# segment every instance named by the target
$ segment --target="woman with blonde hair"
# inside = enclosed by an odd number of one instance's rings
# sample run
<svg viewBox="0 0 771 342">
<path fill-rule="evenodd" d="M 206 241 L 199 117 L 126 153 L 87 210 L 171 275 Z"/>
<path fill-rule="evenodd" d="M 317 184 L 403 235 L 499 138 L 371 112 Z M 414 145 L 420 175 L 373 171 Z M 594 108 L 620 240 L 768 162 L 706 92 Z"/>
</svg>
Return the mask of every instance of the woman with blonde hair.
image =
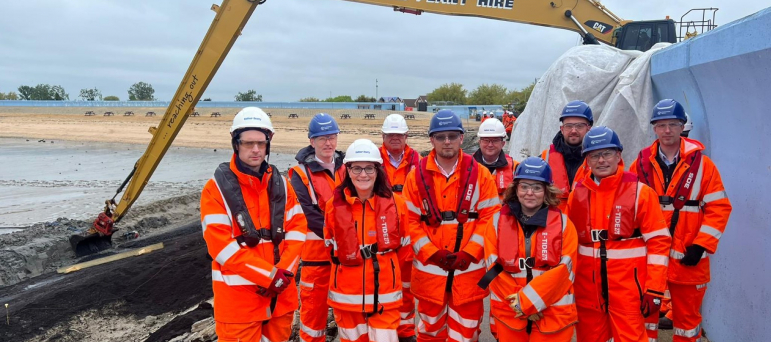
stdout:
<svg viewBox="0 0 771 342">
<path fill-rule="evenodd" d="M 560 192 L 552 183 L 551 170 L 547 162 L 537 157 L 529 157 L 522 162 L 515 172 L 514 180 L 505 193 L 499 220 L 485 235 L 485 252 L 489 269 L 478 285 L 484 288 L 489 285 L 491 292 L 491 311 L 500 341 L 570 341 L 573 335 L 577 317 L 573 293 L 573 262 L 576 258 L 577 248 L 576 230 L 565 214 L 558 209 Z"/>
</svg>

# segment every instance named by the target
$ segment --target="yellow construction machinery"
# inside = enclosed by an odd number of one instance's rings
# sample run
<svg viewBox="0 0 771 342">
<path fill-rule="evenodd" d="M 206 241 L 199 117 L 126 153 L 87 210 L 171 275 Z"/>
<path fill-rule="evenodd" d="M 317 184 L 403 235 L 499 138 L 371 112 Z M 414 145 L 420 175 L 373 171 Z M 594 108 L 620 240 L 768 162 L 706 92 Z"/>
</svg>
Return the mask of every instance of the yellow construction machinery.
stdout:
<svg viewBox="0 0 771 342">
<path fill-rule="evenodd" d="M 70 242 L 77 256 L 86 255 L 111 247 L 111 237 L 115 229 L 114 224 L 119 222 L 137 199 L 174 139 L 189 116 L 255 9 L 267 0 L 224 0 L 220 6 L 211 5 L 216 15 L 161 121 L 157 127 L 150 127 L 149 131 L 153 136 L 145 152 L 139 159 L 126 179 L 117 190 L 114 197 L 107 200 L 104 211 L 100 214 L 87 234 L 71 236 Z M 623 49 L 647 50 L 656 42 L 676 42 L 674 21 L 668 19 L 664 20 L 638 22 L 624 21 L 595 0 L 531 0 L 525 1 L 503 0 L 346 0 L 360 3 L 390 7 L 395 11 L 418 15 L 424 13 L 478 17 L 567 29 L 578 32 L 587 44 L 607 43 Z M 122 196 L 119 202 L 114 201 L 122 191 Z"/>
</svg>

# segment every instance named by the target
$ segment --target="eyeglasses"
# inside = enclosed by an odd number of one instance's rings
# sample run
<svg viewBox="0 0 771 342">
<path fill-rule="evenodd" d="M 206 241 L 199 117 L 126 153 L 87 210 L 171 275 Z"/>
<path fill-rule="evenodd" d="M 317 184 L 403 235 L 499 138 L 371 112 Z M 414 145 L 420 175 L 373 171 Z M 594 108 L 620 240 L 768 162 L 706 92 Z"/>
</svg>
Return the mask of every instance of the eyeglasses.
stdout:
<svg viewBox="0 0 771 342">
<path fill-rule="evenodd" d="M 658 123 L 654 125 L 654 129 L 659 130 L 665 130 L 667 127 L 671 130 L 675 130 L 683 126 L 683 123 L 679 122 L 672 122 L 668 123 Z"/>
<path fill-rule="evenodd" d="M 321 136 L 314 138 L 316 142 L 321 142 L 319 143 L 325 144 L 328 142 L 335 142 L 337 139 L 337 134 L 332 135 Z"/>
<path fill-rule="evenodd" d="M 531 191 L 534 193 L 543 193 L 545 190 L 544 186 L 540 184 L 519 183 L 517 187 L 518 191 L 525 193 Z"/>
<path fill-rule="evenodd" d="M 368 166 L 363 168 L 358 166 L 354 166 L 347 169 L 352 173 L 356 175 L 360 175 L 363 170 L 366 174 L 373 174 L 376 172 L 376 168 L 373 166 Z"/>
<path fill-rule="evenodd" d="M 569 131 L 572 131 L 573 129 L 577 130 L 581 130 L 586 129 L 589 125 L 585 123 L 567 123 L 569 124 L 564 124 L 561 126 L 565 128 Z"/>
<path fill-rule="evenodd" d="M 448 141 L 449 140 L 450 142 L 458 140 L 461 134 L 456 132 L 456 133 L 441 134 L 437 134 L 433 135 L 434 139 L 440 142 Z"/>
<path fill-rule="evenodd" d="M 589 154 L 587 157 L 590 161 L 594 162 L 598 161 L 601 156 L 603 160 L 608 160 L 616 155 L 617 151 L 613 150 L 606 150 L 604 151 L 600 151 L 596 153 Z"/>
<path fill-rule="evenodd" d="M 480 138 L 480 143 L 488 145 L 496 143 L 503 142 L 503 138 Z"/>
<path fill-rule="evenodd" d="M 268 140 L 260 141 L 249 141 L 239 140 L 238 142 L 240 146 L 244 147 L 248 149 L 252 149 L 256 146 L 257 146 L 261 149 L 263 149 L 267 147 L 269 141 Z"/>
</svg>

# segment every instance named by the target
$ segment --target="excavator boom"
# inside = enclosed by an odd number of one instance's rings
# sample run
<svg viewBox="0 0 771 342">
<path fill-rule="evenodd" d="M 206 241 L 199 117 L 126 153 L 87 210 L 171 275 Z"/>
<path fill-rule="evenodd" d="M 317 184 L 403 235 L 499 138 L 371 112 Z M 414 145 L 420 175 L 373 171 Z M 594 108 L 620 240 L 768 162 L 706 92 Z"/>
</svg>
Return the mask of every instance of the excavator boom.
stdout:
<svg viewBox="0 0 771 342">
<path fill-rule="evenodd" d="M 70 242 L 77 256 L 90 254 L 110 247 L 113 224 L 121 219 L 135 202 L 146 185 L 163 157 L 209 84 L 259 2 L 255 0 L 224 0 L 221 6 L 213 5 L 211 9 L 217 12 L 208 31 L 194 57 L 159 125 L 148 129 L 153 136 L 146 150 L 137 162 L 129 176 L 116 193 L 116 197 L 126 185 L 121 200 L 116 205 L 114 198 L 107 201 L 104 213 L 100 214 L 87 236 L 71 236 Z"/>
<path fill-rule="evenodd" d="M 479 17 L 500 20 L 565 29 L 577 32 L 585 36 L 585 32 L 591 32 L 598 40 L 612 45 L 613 30 L 624 22 L 596 0 L 530 0 L 526 1 L 504 0 L 345 0 L 351 2 L 390 7 L 397 11 L 415 14 L 419 14 L 423 12 L 447 15 Z M 565 13 L 570 13 L 579 22 L 579 26 Z"/>
</svg>

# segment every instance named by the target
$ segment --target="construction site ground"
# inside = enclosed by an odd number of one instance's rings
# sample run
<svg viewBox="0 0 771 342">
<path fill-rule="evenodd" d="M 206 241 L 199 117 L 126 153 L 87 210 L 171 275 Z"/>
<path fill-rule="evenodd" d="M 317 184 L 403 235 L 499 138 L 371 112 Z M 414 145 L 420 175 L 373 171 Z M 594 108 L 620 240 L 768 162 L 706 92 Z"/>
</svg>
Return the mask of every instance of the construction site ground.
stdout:
<svg viewBox="0 0 771 342">
<path fill-rule="evenodd" d="M 67 238 L 90 225 L 105 200 L 112 196 L 150 140 L 147 128 L 158 124 L 163 109 L 109 108 L 116 116 L 84 116 L 85 108 L 19 108 L 0 108 L 0 145 L 5 160 L 0 165 L 0 305 L 8 304 L 5 324 L 0 324 L 0 341 L 207 341 L 213 339 L 211 276 L 210 263 L 201 234 L 199 204 L 200 189 L 219 162 L 227 161 L 230 156 L 228 131 L 235 109 L 222 110 L 223 117 L 212 118 L 203 112 L 201 117 L 190 118 L 135 206 L 118 226 L 114 248 L 93 256 L 76 259 L 70 250 Z M 293 164 L 294 151 L 307 145 L 306 127 L 310 116 L 319 110 L 273 110 L 272 114 L 277 133 L 271 160 L 284 170 Z M 378 113 L 376 120 L 366 120 L 357 116 L 341 122 L 339 149 L 344 150 L 353 139 L 368 137 L 379 144 L 379 130 L 386 113 Z M 55 273 L 58 268 L 154 244 L 164 243 L 163 249 L 66 274 Z M 430 113 L 415 113 L 416 119 L 411 121 L 410 145 L 422 151 L 430 148 L 426 134 Z M 485 314 L 480 341 L 493 341 Z M 127 240 L 121 234 L 134 231 L 140 234 L 140 238 Z M 663 330 L 660 341 L 671 341 L 671 333 Z M 145 110 L 155 110 L 159 117 L 143 117 Z M 467 123 L 473 133 L 479 122 L 472 121 Z M 121 116 L 127 110 L 134 110 L 135 116 Z M 289 113 L 298 113 L 299 119 L 288 119 Z M 331 111 L 337 118 L 342 113 Z"/>
</svg>

